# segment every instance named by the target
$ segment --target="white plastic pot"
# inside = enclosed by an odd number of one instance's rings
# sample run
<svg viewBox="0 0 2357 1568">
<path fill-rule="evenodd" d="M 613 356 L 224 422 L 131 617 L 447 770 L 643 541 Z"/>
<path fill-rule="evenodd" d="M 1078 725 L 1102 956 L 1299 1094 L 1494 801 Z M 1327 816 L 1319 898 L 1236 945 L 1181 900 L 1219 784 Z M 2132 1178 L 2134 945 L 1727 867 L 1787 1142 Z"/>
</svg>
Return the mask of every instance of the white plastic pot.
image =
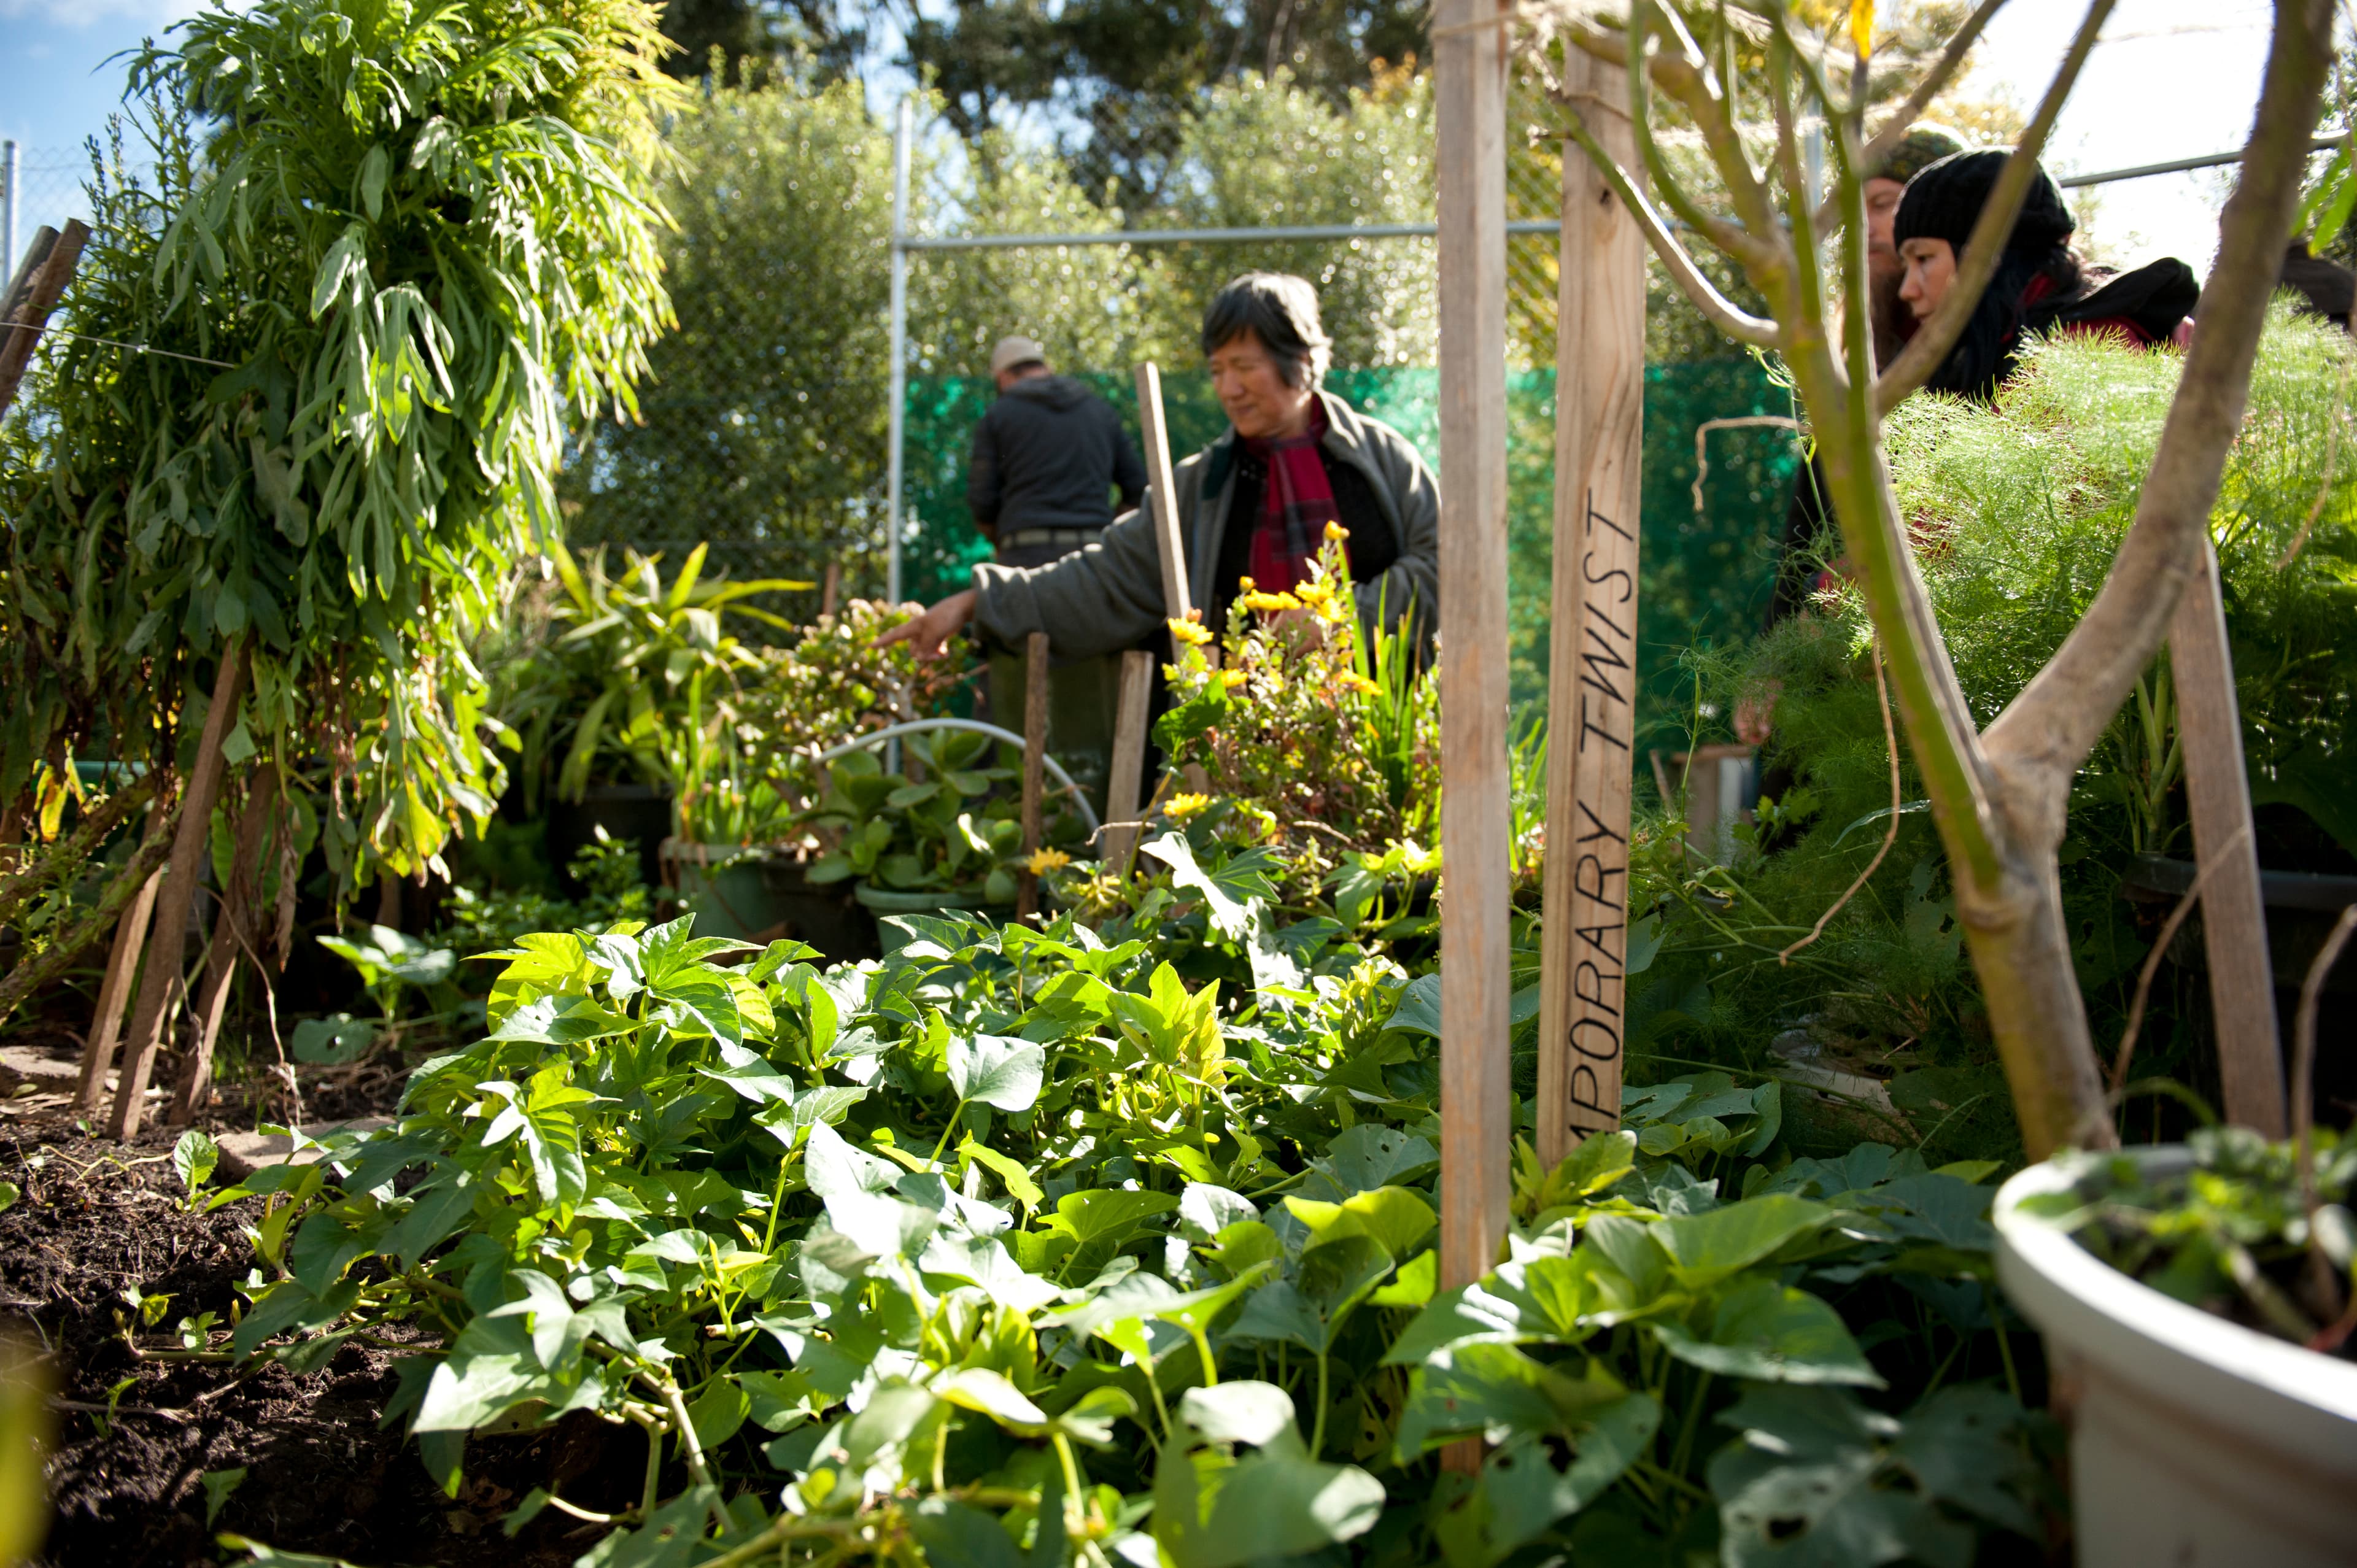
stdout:
<svg viewBox="0 0 2357 1568">
<path fill-rule="evenodd" d="M 2174 1300 L 2112 1269 L 2050 1223 L 2019 1212 L 2026 1198 L 2071 1188 L 2089 1167 L 2067 1162 L 2033 1166 L 2007 1182 L 1995 1199 L 1997 1277 L 2010 1302 L 2044 1334 L 2060 1405 L 2071 1420 L 2072 1487 L 2078 1564 L 2084 1568 L 2340 1568 L 2357 1561 L 2357 1364 L 2306 1350 Z M 2190 1151 L 2172 1145 L 2131 1153 L 2157 1176 L 2190 1167 Z"/>
</svg>

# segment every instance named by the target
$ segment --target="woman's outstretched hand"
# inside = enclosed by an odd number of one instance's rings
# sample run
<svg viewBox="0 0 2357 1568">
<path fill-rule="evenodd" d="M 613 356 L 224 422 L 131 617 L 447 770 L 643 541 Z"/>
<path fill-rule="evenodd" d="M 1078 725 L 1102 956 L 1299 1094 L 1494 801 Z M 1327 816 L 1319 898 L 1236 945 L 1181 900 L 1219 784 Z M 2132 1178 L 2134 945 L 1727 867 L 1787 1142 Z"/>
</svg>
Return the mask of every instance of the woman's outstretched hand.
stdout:
<svg viewBox="0 0 2357 1568">
<path fill-rule="evenodd" d="M 909 620 L 885 632 L 877 639 L 878 647 L 902 641 L 910 642 L 916 658 L 921 662 L 930 662 L 943 657 L 948 640 L 971 621 L 978 596 L 975 590 L 969 588 L 942 600 Z"/>
</svg>

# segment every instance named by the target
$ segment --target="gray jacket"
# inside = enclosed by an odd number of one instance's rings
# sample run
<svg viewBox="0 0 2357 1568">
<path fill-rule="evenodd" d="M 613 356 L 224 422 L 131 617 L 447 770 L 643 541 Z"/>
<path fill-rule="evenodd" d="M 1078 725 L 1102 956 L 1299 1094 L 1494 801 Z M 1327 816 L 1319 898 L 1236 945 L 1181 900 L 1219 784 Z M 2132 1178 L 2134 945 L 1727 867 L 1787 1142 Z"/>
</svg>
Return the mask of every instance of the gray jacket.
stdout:
<svg viewBox="0 0 2357 1568">
<path fill-rule="evenodd" d="M 1026 570 L 985 564 L 974 567 L 975 623 L 987 637 L 1017 648 L 1030 632 L 1046 631 L 1060 659 L 1086 658 L 1133 647 L 1161 628 L 1166 614 L 1149 492 L 1145 504 L 1115 520 L 1094 542 L 1049 565 Z M 1328 424 L 1322 446 L 1328 457 L 1350 465 L 1366 477 L 1399 542 L 1399 556 L 1388 569 L 1354 585 L 1361 627 L 1372 625 L 1380 605 L 1386 620 L 1396 623 L 1412 603 L 1421 625 L 1431 626 L 1437 608 L 1437 563 L 1439 504 L 1437 478 L 1414 445 L 1394 429 L 1320 391 Z M 1231 521 L 1236 436 L 1232 427 L 1217 442 L 1178 463 L 1173 477 L 1191 603 L 1200 607 L 1213 600 L 1212 582 Z"/>
</svg>

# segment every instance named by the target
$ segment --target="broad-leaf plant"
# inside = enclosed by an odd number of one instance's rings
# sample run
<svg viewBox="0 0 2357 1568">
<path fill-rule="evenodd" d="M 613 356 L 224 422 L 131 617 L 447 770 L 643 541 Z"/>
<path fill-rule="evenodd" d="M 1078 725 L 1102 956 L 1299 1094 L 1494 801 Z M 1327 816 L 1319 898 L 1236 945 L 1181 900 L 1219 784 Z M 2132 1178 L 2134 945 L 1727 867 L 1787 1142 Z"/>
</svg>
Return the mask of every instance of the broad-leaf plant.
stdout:
<svg viewBox="0 0 2357 1568">
<path fill-rule="evenodd" d="M 1519 1146 L 1514 1225 L 1502 1263 L 1473 1286 L 1436 1292 L 1437 1043 L 1432 984 L 1349 945 L 1318 951 L 1296 988 L 1189 986 L 1157 949 L 1122 929 L 912 916 L 888 959 L 819 970 L 803 946 L 694 940 L 687 923 L 533 935 L 498 954 L 484 1038 L 416 1069 L 396 1126 L 328 1139 L 313 1165 L 268 1166 L 204 1201 L 249 1202 L 256 1262 L 229 1348 L 307 1369 L 356 1336 L 402 1353 L 397 1419 L 440 1485 L 457 1487 L 477 1439 L 593 1412 L 644 1447 L 644 1488 L 624 1508 L 536 1490 L 507 1524 L 552 1509 L 612 1527 L 587 1560 L 607 1565 L 749 1561 L 1230 1565 L 1328 1552 L 1317 1561 L 1483 1564 L 1575 1543 L 1720 1548 L 1727 1563 L 1776 1563 L 1796 1539 L 1830 1552 L 1864 1528 L 1911 1543 L 1926 1562 L 1964 1562 L 1981 1531 L 2037 1532 L 2041 1504 L 1989 1275 L 1986 1165 L 1929 1171 L 1916 1155 L 1869 1143 L 1837 1159 L 1792 1157 L 1779 1087 L 1704 1071 L 1631 1092 L 1625 1132 L 1592 1139 L 1552 1172 Z M 1442 1475 L 1437 1451 L 1480 1436 L 1491 1445 L 1477 1475 Z M 1863 1341 L 1847 1325 L 1903 1305 L 1911 1330 Z"/>
</svg>

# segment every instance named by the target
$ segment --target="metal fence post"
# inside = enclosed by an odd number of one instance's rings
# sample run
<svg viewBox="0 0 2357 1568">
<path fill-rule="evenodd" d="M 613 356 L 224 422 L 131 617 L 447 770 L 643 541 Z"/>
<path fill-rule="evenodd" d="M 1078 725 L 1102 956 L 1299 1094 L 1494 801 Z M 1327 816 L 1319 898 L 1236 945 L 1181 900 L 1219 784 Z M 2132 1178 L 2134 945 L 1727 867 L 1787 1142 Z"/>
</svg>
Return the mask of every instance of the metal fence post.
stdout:
<svg viewBox="0 0 2357 1568">
<path fill-rule="evenodd" d="M 888 522 L 888 603 L 898 605 L 902 597 L 902 556 L 907 322 L 907 252 L 905 244 L 914 102 L 905 94 L 899 104 L 894 134 L 894 194 L 889 251 L 889 349 L 887 499 Z"/>
<path fill-rule="evenodd" d="M 13 268 L 16 261 L 19 202 L 19 145 L 15 139 L 8 139 L 4 143 L 5 152 L 5 216 L 0 218 L 0 230 L 5 230 L 5 239 L 0 241 L 0 273 Z"/>
</svg>

